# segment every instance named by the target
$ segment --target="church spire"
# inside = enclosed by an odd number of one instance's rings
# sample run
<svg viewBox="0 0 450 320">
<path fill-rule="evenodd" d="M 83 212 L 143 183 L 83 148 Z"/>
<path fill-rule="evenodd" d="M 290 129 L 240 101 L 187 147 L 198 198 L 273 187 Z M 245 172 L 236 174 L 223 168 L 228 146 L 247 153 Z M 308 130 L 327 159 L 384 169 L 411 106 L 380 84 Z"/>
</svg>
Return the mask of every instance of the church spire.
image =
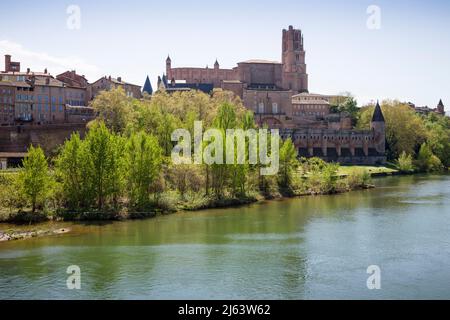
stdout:
<svg viewBox="0 0 450 320">
<path fill-rule="evenodd" d="M 372 119 L 372 122 L 385 122 L 385 120 L 380 106 L 378 100 L 377 103 L 375 107 Z"/>
<path fill-rule="evenodd" d="M 149 79 L 149 76 L 147 76 L 143 89 L 143 92 L 145 92 L 150 95 L 154 94 L 153 93 L 153 89 L 151 83 Z"/>
</svg>

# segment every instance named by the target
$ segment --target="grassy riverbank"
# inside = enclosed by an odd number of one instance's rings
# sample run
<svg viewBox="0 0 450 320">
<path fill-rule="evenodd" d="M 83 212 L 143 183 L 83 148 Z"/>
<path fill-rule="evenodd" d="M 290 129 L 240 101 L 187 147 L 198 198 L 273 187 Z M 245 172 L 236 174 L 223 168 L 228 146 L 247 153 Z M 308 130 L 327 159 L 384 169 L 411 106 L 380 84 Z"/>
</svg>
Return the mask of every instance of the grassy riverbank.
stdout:
<svg viewBox="0 0 450 320">
<path fill-rule="evenodd" d="M 362 170 L 367 172 L 373 177 L 378 176 L 399 174 L 400 172 L 394 165 L 376 166 L 354 165 L 344 165 L 340 166 L 338 171 L 338 175 L 343 176 L 347 176 L 350 174 L 354 173 L 355 171 Z"/>
</svg>

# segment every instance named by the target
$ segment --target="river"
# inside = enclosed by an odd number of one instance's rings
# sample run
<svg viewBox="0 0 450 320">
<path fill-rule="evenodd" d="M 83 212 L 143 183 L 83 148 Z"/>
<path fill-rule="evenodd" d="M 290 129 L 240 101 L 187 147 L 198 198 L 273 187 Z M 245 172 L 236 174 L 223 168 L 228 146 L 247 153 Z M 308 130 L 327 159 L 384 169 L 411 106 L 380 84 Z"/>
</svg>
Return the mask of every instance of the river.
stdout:
<svg viewBox="0 0 450 320">
<path fill-rule="evenodd" d="M 396 299 L 450 299 L 450 175 L 382 177 L 374 181 L 378 188 L 330 196 L 314 196 L 259 203 L 244 207 L 174 214 L 146 220 L 90 224 L 65 224 L 73 230 L 67 234 L 0 243 L 0 299 Z M 81 289 L 68 290 L 66 283 L 67 266 L 79 265 Z M 369 276 L 366 269 L 373 264 L 380 268 L 380 290 L 368 290 L 366 282 Z"/>
</svg>

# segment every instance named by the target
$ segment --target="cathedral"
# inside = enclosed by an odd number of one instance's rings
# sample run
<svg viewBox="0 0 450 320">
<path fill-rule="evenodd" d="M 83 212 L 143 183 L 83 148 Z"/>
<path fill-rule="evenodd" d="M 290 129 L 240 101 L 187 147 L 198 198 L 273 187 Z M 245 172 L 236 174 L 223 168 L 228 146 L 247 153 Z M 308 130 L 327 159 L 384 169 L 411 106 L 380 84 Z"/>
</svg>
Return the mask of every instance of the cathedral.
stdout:
<svg viewBox="0 0 450 320">
<path fill-rule="evenodd" d="M 166 60 L 166 73 L 158 79 L 158 90 L 165 90 L 169 92 L 191 90 L 200 90 L 209 94 L 216 88 L 231 91 L 241 98 L 245 106 L 254 112 L 255 119 L 259 125 L 266 125 L 270 128 L 278 128 L 283 139 L 290 137 L 297 147 L 299 156 L 311 157 L 316 156 L 328 161 L 353 164 L 380 164 L 385 162 L 385 131 L 384 118 L 379 105 L 375 108 L 370 130 L 354 130 L 349 115 L 330 113 L 330 101 L 335 96 L 309 93 L 306 59 L 303 32 L 290 26 L 282 31 L 281 62 L 255 59 L 239 62 L 236 67 L 229 69 L 220 68 L 219 61 L 215 61 L 213 68 L 172 67 L 172 59 L 168 56 Z"/>
</svg>

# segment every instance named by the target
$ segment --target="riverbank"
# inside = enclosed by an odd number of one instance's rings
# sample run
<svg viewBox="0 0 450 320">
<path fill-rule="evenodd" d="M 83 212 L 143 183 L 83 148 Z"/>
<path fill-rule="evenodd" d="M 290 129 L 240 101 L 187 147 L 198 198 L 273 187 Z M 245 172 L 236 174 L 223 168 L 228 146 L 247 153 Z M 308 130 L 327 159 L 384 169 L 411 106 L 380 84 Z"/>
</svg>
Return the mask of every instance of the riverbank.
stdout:
<svg viewBox="0 0 450 320">
<path fill-rule="evenodd" d="M 208 209 L 237 207 L 268 200 L 279 200 L 300 197 L 320 195 L 330 195 L 365 189 L 376 187 L 368 181 L 364 176 L 354 175 L 357 172 L 361 172 L 362 168 L 354 167 L 347 167 L 344 174 L 338 174 L 336 185 L 333 189 L 329 190 L 318 188 L 291 190 L 268 192 L 264 194 L 257 193 L 243 197 L 230 197 L 217 199 L 212 196 L 208 196 L 196 194 L 192 195 L 184 195 L 181 200 L 175 202 L 173 199 L 176 195 L 169 192 L 160 197 L 159 207 L 144 212 L 140 212 L 124 210 L 115 210 L 107 212 L 93 211 L 73 212 L 65 210 L 60 210 L 56 212 L 40 212 L 32 213 L 28 211 L 20 211 L 16 213 L 4 212 L 0 212 L 0 228 L 2 223 L 10 225 L 7 230 L 0 230 L 0 241 L 4 241 L 26 239 L 35 237 L 52 235 L 61 233 L 61 229 L 55 228 L 48 229 L 38 227 L 46 222 L 95 221 L 119 221 L 151 218 L 160 215 L 164 215 L 176 212 L 191 211 L 199 211 Z M 370 175 L 377 176 L 382 171 L 387 174 L 386 170 L 380 169 L 374 171 L 372 167 Z M 63 233 L 70 232 L 70 229 L 65 228 Z M 10 227 L 12 225 L 20 226 L 18 228 Z"/>
<path fill-rule="evenodd" d="M 317 188 L 278 191 L 265 194 L 256 193 L 239 198 L 231 197 L 217 199 L 212 196 L 208 196 L 197 194 L 188 194 L 177 200 L 173 200 L 176 196 L 172 191 L 162 195 L 159 200 L 159 207 L 152 208 L 146 211 L 116 210 L 102 212 L 98 211 L 91 211 L 73 212 L 65 210 L 60 210 L 56 212 L 40 212 L 32 213 L 28 211 L 21 211 L 14 213 L 0 211 L 0 241 L 28 239 L 36 237 L 47 236 L 70 232 L 70 228 L 53 227 L 47 228 L 46 223 L 97 221 L 120 221 L 152 218 L 177 212 L 200 211 L 211 209 L 238 207 L 269 200 L 279 200 L 321 195 L 335 195 L 359 190 L 375 188 L 369 178 L 407 175 L 412 173 L 405 174 L 397 170 L 392 166 L 340 166 L 336 176 L 337 180 L 332 190 Z M 1 225 L 8 224 L 8 228 L 2 230 Z M 308 180 L 308 176 L 304 176 L 303 180 Z"/>
</svg>

